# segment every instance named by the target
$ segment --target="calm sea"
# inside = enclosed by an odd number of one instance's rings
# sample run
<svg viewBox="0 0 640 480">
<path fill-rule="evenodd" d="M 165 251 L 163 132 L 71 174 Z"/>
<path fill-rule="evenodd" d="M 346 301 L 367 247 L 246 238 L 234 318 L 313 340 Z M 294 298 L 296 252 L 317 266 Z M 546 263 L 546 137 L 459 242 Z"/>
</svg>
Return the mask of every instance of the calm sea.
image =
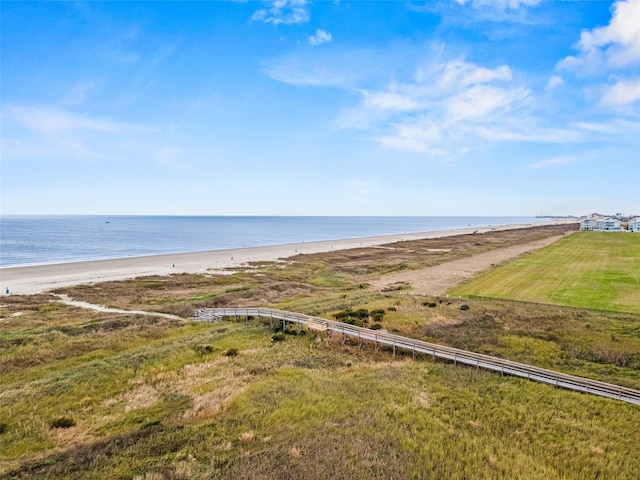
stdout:
<svg viewBox="0 0 640 480">
<path fill-rule="evenodd" d="M 325 217 L 175 216 L 1 216 L 0 221 L 0 267 L 41 264 L 201 251 L 295 243 L 405 233 L 436 231 L 456 228 L 494 226 L 508 224 L 526 224 L 542 220 L 530 217 Z"/>
</svg>

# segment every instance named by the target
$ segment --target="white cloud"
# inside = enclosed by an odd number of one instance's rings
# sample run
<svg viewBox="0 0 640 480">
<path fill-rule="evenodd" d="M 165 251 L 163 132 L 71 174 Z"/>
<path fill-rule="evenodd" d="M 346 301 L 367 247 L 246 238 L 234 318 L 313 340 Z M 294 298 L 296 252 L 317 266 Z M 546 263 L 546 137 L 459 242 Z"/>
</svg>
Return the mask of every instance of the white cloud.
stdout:
<svg viewBox="0 0 640 480">
<path fill-rule="evenodd" d="M 327 43 L 332 41 L 332 34 L 321 29 L 317 29 L 314 35 L 309 37 L 309 43 L 313 46 L 317 46 L 322 44 Z"/>
<path fill-rule="evenodd" d="M 617 1 L 613 6 L 613 15 L 609 25 L 596 28 L 591 31 L 582 31 L 579 46 L 582 52 L 590 52 L 599 48 L 604 48 L 603 52 L 607 62 L 614 66 L 625 66 L 640 61 L 640 0 Z"/>
<path fill-rule="evenodd" d="M 549 89 L 554 89 L 559 87 L 563 85 L 564 81 L 562 77 L 557 75 L 553 75 L 548 80 L 546 88 Z"/>
<path fill-rule="evenodd" d="M 584 91 L 588 96 L 593 92 L 602 92 L 600 99 L 600 105 L 607 107 L 616 107 L 633 103 L 639 99 L 640 80 L 637 76 L 638 72 L 637 67 L 640 63 L 640 0 L 619 0 L 612 5 L 612 17 L 608 25 L 588 30 L 582 32 L 577 46 L 579 53 L 574 56 L 568 56 L 557 63 L 557 68 L 576 72 L 581 75 L 593 77 L 598 84 L 587 85 Z M 636 78 L 620 80 L 621 74 Z"/>
<path fill-rule="evenodd" d="M 640 62 L 640 0 L 621 0 L 613 4 L 613 12 L 611 21 L 608 25 L 590 30 L 583 31 L 577 46 L 580 53 L 576 56 L 568 56 L 559 62 L 558 67 L 575 70 L 581 73 L 590 75 L 603 73 L 606 69 L 615 68 L 623 68 Z"/>
<path fill-rule="evenodd" d="M 627 81 L 621 81 L 611 86 L 607 87 L 601 101 L 602 104 L 609 106 L 617 106 L 630 104 L 640 100 L 640 78 Z"/>
<path fill-rule="evenodd" d="M 306 23 L 309 20 L 310 16 L 307 6 L 307 0 L 274 0 L 269 8 L 261 9 L 255 12 L 251 20 L 258 21 L 275 25 L 282 24 L 289 25 Z"/>
<path fill-rule="evenodd" d="M 451 61 L 422 67 L 415 81 L 406 83 L 392 82 L 386 88 L 362 90 L 363 100 L 357 107 L 343 112 L 338 122 L 339 127 L 371 132 L 367 137 L 389 148 L 447 159 L 469 150 L 467 143 L 472 138 L 484 138 L 480 129 L 490 127 L 491 131 L 498 132 L 512 128 L 506 124 L 511 112 L 527 104 L 530 93 L 526 88 L 510 85 L 513 75 L 507 64 L 491 69 L 457 59 Z"/>
</svg>

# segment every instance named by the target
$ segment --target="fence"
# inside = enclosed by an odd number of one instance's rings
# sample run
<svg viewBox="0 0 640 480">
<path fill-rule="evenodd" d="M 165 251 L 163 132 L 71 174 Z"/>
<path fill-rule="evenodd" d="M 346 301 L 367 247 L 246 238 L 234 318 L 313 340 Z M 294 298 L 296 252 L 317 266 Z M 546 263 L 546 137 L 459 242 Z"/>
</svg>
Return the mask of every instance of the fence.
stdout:
<svg viewBox="0 0 640 480">
<path fill-rule="evenodd" d="M 484 296 L 474 295 L 461 295 L 460 298 L 472 300 L 487 301 L 497 301 L 507 303 L 555 308 L 576 311 L 584 311 L 607 314 L 620 314 L 625 315 L 640 316 L 640 313 L 636 312 L 598 309 L 583 307 L 572 306 L 555 304 L 551 304 L 518 300 Z"/>
<path fill-rule="evenodd" d="M 342 344 L 348 336 L 357 340 L 359 348 L 366 342 L 373 343 L 377 351 L 382 344 L 391 347 L 394 354 L 400 349 L 412 352 L 413 356 L 417 354 L 424 354 L 458 363 L 548 384 L 575 391 L 592 394 L 640 405 L 640 391 L 625 387 L 558 372 L 486 355 L 426 342 L 397 335 L 297 313 L 263 308 L 213 308 L 197 310 L 193 320 L 202 321 L 219 321 L 224 318 L 244 319 L 248 320 L 252 317 L 270 320 L 273 327 L 274 321 L 282 321 L 285 330 L 288 323 L 306 327 L 311 330 L 324 332 L 329 335 L 337 333 L 342 335 Z"/>
</svg>

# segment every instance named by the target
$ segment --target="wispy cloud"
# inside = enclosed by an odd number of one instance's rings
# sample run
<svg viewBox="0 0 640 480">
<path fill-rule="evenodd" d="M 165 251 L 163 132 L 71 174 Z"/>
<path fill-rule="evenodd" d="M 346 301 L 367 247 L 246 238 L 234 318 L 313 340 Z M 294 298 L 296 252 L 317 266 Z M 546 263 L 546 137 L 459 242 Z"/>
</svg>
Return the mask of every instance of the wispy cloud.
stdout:
<svg viewBox="0 0 640 480">
<path fill-rule="evenodd" d="M 486 35 L 492 36 L 499 32 L 494 31 L 498 24 L 512 25 L 517 24 L 536 24 L 543 20 L 531 14 L 532 8 L 541 3 L 541 0 L 454 0 L 449 2 L 441 1 L 426 1 L 421 7 L 413 4 L 408 7 L 415 11 L 424 11 L 442 15 L 446 23 L 465 25 L 480 22 L 493 23 L 493 29 L 485 31 Z"/>
<path fill-rule="evenodd" d="M 327 43 L 332 41 L 332 37 L 331 33 L 324 31 L 326 30 L 318 29 L 315 34 L 309 37 L 309 43 L 313 46 L 317 46 L 322 44 Z"/>
<path fill-rule="evenodd" d="M 129 123 L 72 112 L 58 108 L 30 106 L 14 104 L 3 107 L 3 130 L 2 135 L 3 151 L 11 156 L 22 157 L 60 158 L 73 159 L 104 158 L 109 156 L 110 148 L 105 148 L 105 143 L 144 133 L 150 133 L 152 129 Z"/>
<path fill-rule="evenodd" d="M 571 157 L 565 156 L 557 156 L 535 162 L 528 165 L 527 168 L 540 169 L 575 163 L 576 159 Z"/>
<path fill-rule="evenodd" d="M 467 4 L 472 6 L 475 8 L 482 8 L 489 7 L 503 10 L 508 9 L 517 9 L 523 7 L 535 6 L 541 2 L 541 0 L 454 0 L 459 4 L 463 5 Z"/>
<path fill-rule="evenodd" d="M 59 134 L 67 132 L 83 130 L 88 131 L 113 132 L 130 128 L 128 124 L 107 119 L 93 118 L 87 115 L 83 115 L 55 108 L 26 106 L 22 105 L 10 105 L 6 107 L 4 115 L 6 120 L 13 121 L 31 131 L 46 134 Z"/>
<path fill-rule="evenodd" d="M 306 23 L 310 18 L 307 0 L 275 0 L 270 3 L 270 7 L 258 10 L 252 15 L 252 20 L 277 25 L 282 24 L 289 25 Z"/>
<path fill-rule="evenodd" d="M 358 89 L 371 78 L 380 76 L 378 70 L 382 68 L 393 68 L 384 64 L 378 67 L 375 62 L 380 60 L 376 53 L 365 49 L 357 50 L 347 49 L 336 52 L 330 52 L 326 49 L 314 49 L 311 53 L 296 54 L 270 59 L 264 63 L 263 73 L 275 80 L 297 86 L 330 87 L 338 87 L 346 89 Z"/>
</svg>

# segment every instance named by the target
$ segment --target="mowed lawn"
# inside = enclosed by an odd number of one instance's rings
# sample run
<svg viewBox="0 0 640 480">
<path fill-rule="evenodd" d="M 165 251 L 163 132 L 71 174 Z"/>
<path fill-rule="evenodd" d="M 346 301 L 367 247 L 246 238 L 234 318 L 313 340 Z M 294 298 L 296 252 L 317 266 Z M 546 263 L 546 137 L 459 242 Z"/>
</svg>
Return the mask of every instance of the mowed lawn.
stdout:
<svg viewBox="0 0 640 480">
<path fill-rule="evenodd" d="M 454 289 L 449 293 L 457 295 L 474 295 L 609 310 L 626 311 L 640 313 L 640 235 L 631 233 L 580 232 L 571 235 L 543 249 L 533 252 L 490 271 Z"/>
</svg>

